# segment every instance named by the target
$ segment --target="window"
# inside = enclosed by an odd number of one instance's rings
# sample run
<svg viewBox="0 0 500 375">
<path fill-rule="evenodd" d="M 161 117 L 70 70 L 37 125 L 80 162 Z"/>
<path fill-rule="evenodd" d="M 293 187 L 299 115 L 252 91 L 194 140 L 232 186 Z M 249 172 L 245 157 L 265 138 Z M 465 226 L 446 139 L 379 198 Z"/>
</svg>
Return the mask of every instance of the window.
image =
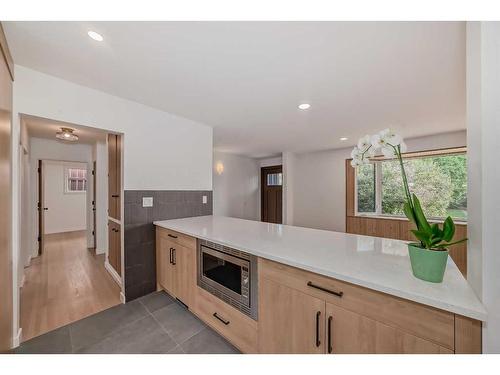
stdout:
<svg viewBox="0 0 500 375">
<path fill-rule="evenodd" d="M 79 192 L 86 192 L 87 188 L 87 170 L 80 168 L 68 168 L 66 175 L 66 192 L 70 193 Z"/>
<path fill-rule="evenodd" d="M 409 184 L 410 190 L 418 196 L 427 217 L 439 219 L 449 216 L 457 220 L 467 220 L 467 162 L 465 148 L 447 152 L 439 151 L 408 154 L 404 156 L 404 162 Z M 356 171 L 356 181 L 357 213 L 361 215 L 371 214 L 376 215 L 399 216 L 404 217 L 403 206 L 405 199 L 399 162 L 394 159 L 375 158 L 373 163 L 358 167 Z"/>
<path fill-rule="evenodd" d="M 282 173 L 269 173 L 271 174 L 267 174 L 267 186 L 281 186 L 282 184 Z"/>
</svg>

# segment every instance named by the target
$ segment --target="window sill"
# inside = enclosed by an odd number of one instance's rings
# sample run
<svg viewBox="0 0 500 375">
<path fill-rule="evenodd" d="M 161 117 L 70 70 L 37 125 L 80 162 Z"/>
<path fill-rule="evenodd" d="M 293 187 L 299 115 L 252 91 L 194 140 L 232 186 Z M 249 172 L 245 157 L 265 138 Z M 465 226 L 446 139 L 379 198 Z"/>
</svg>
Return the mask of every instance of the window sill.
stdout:
<svg viewBox="0 0 500 375">
<path fill-rule="evenodd" d="M 407 217 L 397 216 L 386 215 L 368 214 L 362 214 L 358 213 L 352 216 L 354 217 L 367 218 L 377 219 L 392 220 L 404 221 L 408 221 Z M 454 223 L 458 225 L 467 225 L 467 220 L 453 219 Z M 429 219 L 427 220 L 431 223 L 438 223 L 442 224 L 444 221 L 444 219 Z"/>
</svg>

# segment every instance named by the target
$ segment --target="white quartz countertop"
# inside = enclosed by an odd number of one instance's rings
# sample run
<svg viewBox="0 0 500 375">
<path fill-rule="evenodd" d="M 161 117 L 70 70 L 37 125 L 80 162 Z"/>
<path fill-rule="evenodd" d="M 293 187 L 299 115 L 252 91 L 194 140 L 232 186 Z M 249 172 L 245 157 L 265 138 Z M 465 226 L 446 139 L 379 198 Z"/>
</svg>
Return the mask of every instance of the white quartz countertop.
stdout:
<svg viewBox="0 0 500 375">
<path fill-rule="evenodd" d="M 451 258 L 448 263 L 443 282 L 438 284 L 428 282 L 417 279 L 412 274 L 406 242 L 402 241 L 284 225 L 266 223 L 220 216 L 202 216 L 189 218 L 153 222 L 155 225 L 176 231 L 187 235 L 217 243 L 267 259 L 344 281 L 406 299 L 479 320 L 485 321 L 487 316 L 485 309 Z"/>
</svg>

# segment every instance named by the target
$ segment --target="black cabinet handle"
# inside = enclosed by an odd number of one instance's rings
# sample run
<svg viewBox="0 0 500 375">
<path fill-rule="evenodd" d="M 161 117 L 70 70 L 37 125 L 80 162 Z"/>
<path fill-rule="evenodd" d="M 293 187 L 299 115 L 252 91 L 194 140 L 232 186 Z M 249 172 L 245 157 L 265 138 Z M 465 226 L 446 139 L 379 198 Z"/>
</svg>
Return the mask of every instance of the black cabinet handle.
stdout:
<svg viewBox="0 0 500 375">
<path fill-rule="evenodd" d="M 168 236 L 175 239 L 179 237 L 176 236 L 171 234 L 168 234 Z"/>
<path fill-rule="evenodd" d="M 173 250 L 172 255 L 172 264 L 175 265 L 176 265 L 176 250 L 175 248 L 171 249 Z"/>
<path fill-rule="evenodd" d="M 318 347 L 321 345 L 320 336 L 319 338 L 320 332 L 320 317 L 321 313 L 319 310 L 316 314 L 316 347 Z"/>
<path fill-rule="evenodd" d="M 120 196 L 116 194 L 115 194 L 110 196 L 113 198 L 117 198 Z"/>
<path fill-rule="evenodd" d="M 45 207 L 42 209 L 47 210 L 48 210 L 48 207 Z"/>
<path fill-rule="evenodd" d="M 170 248 L 170 264 L 173 264 L 173 248 Z"/>
<path fill-rule="evenodd" d="M 333 317 L 331 316 L 329 316 L 328 321 L 328 352 L 329 354 L 333 353 L 332 340 L 332 325 Z"/>
<path fill-rule="evenodd" d="M 215 311 L 213 314 L 214 317 L 223 323 L 223 324 L 228 325 L 230 324 L 230 321 L 226 320 L 222 319 L 224 318 L 219 317 L 217 313 Z"/>
<path fill-rule="evenodd" d="M 343 292 L 342 291 L 338 292 L 330 290 L 320 286 L 313 284 L 310 280 L 307 284 L 307 286 L 323 291 L 336 296 L 341 297 L 343 296 Z"/>
</svg>

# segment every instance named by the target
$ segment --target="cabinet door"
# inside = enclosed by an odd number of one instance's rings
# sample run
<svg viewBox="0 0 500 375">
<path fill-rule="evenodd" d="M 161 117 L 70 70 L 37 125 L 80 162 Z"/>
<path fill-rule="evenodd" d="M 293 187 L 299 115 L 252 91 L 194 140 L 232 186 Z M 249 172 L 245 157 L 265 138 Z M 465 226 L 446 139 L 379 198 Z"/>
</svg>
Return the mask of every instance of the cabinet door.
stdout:
<svg viewBox="0 0 500 375">
<path fill-rule="evenodd" d="M 108 134 L 108 215 L 115 219 L 120 220 L 121 216 L 121 206 L 120 202 L 121 184 L 121 136 L 113 134 Z"/>
<path fill-rule="evenodd" d="M 175 267 L 173 264 L 173 243 L 162 236 L 159 236 L 159 259 L 160 265 L 159 270 L 160 274 L 158 277 L 158 281 L 161 286 L 170 294 L 174 296 L 176 295 L 174 285 L 174 277 Z"/>
<path fill-rule="evenodd" d="M 429 341 L 407 333 L 395 328 L 371 319 L 351 311 L 344 309 L 332 304 L 326 303 L 326 352 L 332 354 L 360 353 L 364 354 L 371 353 L 403 353 L 407 354 L 416 353 L 422 354 L 445 353 L 450 354 L 452 351 Z"/>
<path fill-rule="evenodd" d="M 174 284 L 175 296 L 182 302 L 190 307 L 194 299 L 194 296 L 196 284 L 195 249 L 182 246 L 178 244 L 173 244 L 174 277 Z"/>
<path fill-rule="evenodd" d="M 108 221 L 108 261 L 110 265 L 114 268 L 118 275 L 121 275 L 121 240 L 120 225 L 112 221 Z"/>
<path fill-rule="evenodd" d="M 325 353 L 324 333 L 325 311 L 325 302 L 322 300 L 262 277 L 259 288 L 259 353 Z"/>
</svg>

